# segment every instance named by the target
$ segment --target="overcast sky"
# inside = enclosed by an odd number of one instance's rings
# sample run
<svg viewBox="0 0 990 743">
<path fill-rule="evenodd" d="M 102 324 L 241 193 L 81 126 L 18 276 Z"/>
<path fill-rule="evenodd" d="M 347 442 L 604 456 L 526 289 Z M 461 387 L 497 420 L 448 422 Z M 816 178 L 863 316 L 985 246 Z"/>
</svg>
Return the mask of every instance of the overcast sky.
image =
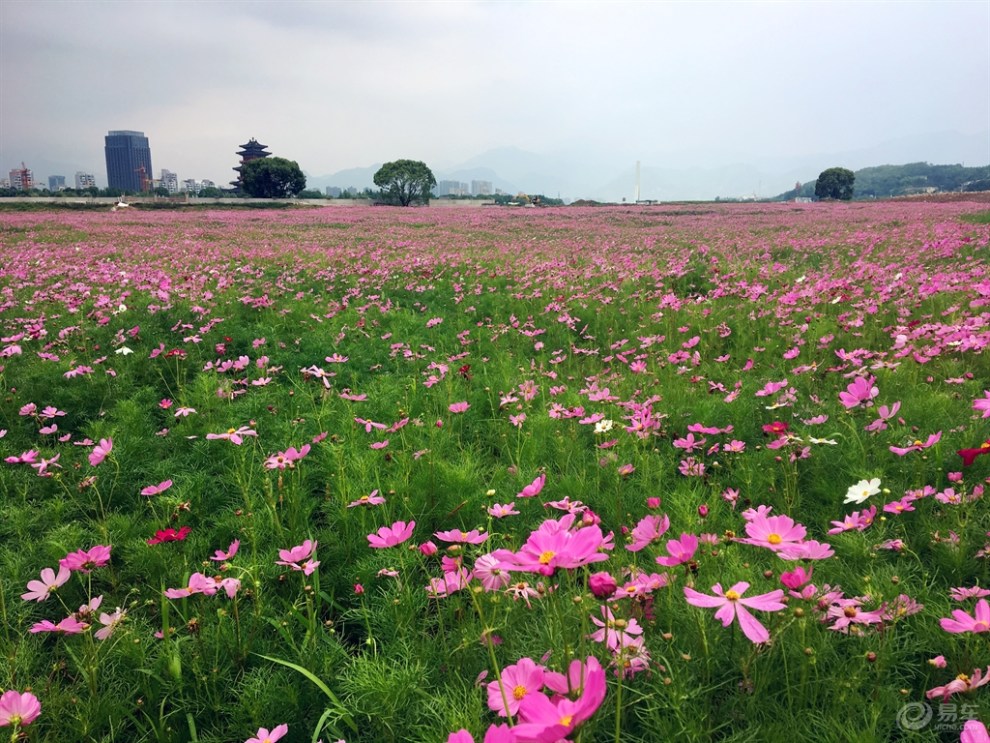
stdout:
<svg viewBox="0 0 990 743">
<path fill-rule="evenodd" d="M 88 169 L 105 182 L 103 138 L 109 129 L 141 129 L 150 139 L 154 169 L 169 168 L 183 177 L 229 182 L 238 145 L 255 136 L 275 154 L 296 160 L 311 176 L 401 158 L 422 159 L 435 168 L 451 167 L 491 148 L 504 147 L 627 165 L 640 158 L 645 166 L 686 159 L 707 166 L 867 148 L 888 140 L 951 132 L 990 139 L 990 1 L 874 2 L 414 2 L 272 2 L 0 0 L 0 168 L 4 173 L 23 160 L 43 179 L 52 167 Z M 990 140 L 981 160 L 966 165 L 990 165 Z"/>
</svg>

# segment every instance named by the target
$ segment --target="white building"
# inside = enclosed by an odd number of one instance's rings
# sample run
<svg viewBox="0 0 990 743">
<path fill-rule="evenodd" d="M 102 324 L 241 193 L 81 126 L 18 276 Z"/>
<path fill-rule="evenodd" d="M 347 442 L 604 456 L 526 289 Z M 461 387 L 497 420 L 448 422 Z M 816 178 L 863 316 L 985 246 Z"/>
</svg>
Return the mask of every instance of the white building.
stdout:
<svg viewBox="0 0 990 743">
<path fill-rule="evenodd" d="M 481 195 L 493 195 L 493 182 L 477 180 L 472 180 L 471 185 L 471 193 L 476 196 Z"/>
<path fill-rule="evenodd" d="M 97 186 L 95 178 L 95 175 L 77 170 L 74 177 L 76 189 L 96 188 Z"/>
<path fill-rule="evenodd" d="M 170 195 L 178 194 L 179 190 L 179 181 L 176 173 L 173 172 L 166 169 L 161 169 L 161 185 L 167 189 Z"/>
</svg>

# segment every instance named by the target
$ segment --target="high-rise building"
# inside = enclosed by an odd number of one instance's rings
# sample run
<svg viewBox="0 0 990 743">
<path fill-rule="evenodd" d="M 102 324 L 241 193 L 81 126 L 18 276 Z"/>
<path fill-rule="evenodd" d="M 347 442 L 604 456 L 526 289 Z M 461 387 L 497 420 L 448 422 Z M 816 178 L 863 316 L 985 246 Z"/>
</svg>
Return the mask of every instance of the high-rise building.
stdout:
<svg viewBox="0 0 990 743">
<path fill-rule="evenodd" d="M 95 175 L 79 171 L 75 173 L 75 189 L 95 188 L 96 184 Z"/>
<path fill-rule="evenodd" d="M 65 176 L 61 175 L 50 175 L 48 178 L 48 190 L 51 192 L 57 192 L 66 189 Z"/>
<path fill-rule="evenodd" d="M 166 169 L 161 169 L 161 183 L 168 191 L 171 196 L 179 192 L 179 182 L 176 173 L 173 172 Z"/>
<path fill-rule="evenodd" d="M 27 191 L 34 188 L 33 172 L 22 162 L 20 168 L 11 169 L 9 172 L 10 188 L 19 191 Z"/>
<path fill-rule="evenodd" d="M 471 191 L 472 195 L 490 195 L 493 193 L 492 182 L 479 180 L 471 180 Z"/>
<path fill-rule="evenodd" d="M 105 147 L 108 187 L 112 189 L 119 189 L 125 192 L 134 193 L 149 191 L 153 178 L 150 147 L 148 139 L 143 132 L 127 130 L 111 130 L 105 138 Z"/>
</svg>

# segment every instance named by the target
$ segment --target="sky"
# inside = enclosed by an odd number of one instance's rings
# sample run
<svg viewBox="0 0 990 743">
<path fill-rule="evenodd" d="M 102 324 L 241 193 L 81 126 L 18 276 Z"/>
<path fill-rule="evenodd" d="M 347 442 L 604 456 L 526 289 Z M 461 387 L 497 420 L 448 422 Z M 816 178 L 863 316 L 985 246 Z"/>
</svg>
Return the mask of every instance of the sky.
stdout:
<svg viewBox="0 0 990 743">
<path fill-rule="evenodd" d="M 912 143 L 907 162 L 940 157 L 971 165 L 990 165 L 990 0 L 887 2 L 637 2 L 385 1 L 321 2 L 2 0 L 0 4 L 0 172 L 25 162 L 38 179 L 87 169 L 105 184 L 104 136 L 111 129 L 141 130 L 150 138 L 153 167 L 223 184 L 232 179 L 238 146 L 254 136 L 276 155 L 297 161 L 310 177 L 405 158 L 424 161 L 436 171 L 455 167 L 493 149 L 512 148 L 555 159 L 590 184 L 635 167 L 715 168 L 746 163 L 782 171 L 813 156 L 869 150 L 892 140 Z"/>
</svg>

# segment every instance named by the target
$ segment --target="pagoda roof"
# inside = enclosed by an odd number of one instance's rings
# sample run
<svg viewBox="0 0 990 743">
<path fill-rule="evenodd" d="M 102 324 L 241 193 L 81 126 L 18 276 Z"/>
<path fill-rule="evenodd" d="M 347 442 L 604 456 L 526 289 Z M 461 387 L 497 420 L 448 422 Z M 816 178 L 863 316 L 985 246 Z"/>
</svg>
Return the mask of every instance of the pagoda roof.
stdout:
<svg viewBox="0 0 990 743">
<path fill-rule="evenodd" d="M 241 155 L 245 154 L 266 155 L 271 153 L 263 152 L 267 149 L 267 145 L 262 144 L 253 138 L 251 138 L 248 142 L 238 146 L 242 149 L 236 154 Z"/>
</svg>

